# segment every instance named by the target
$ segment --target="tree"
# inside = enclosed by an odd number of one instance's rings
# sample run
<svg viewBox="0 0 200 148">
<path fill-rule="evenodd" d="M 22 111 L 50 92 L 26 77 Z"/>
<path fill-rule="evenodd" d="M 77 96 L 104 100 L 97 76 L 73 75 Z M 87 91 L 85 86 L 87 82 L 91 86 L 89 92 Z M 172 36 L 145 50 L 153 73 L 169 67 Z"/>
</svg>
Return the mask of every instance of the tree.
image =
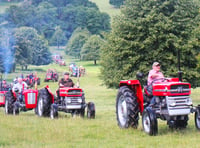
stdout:
<svg viewBox="0 0 200 148">
<path fill-rule="evenodd" d="M 51 61 L 51 55 L 48 48 L 47 43 L 42 37 L 38 35 L 36 30 L 32 28 L 28 27 L 20 27 L 15 30 L 15 35 L 14 33 L 15 39 L 15 44 L 16 42 L 15 49 L 15 63 L 21 65 L 23 70 L 23 67 L 28 67 L 26 66 L 30 64 L 37 65 L 42 65 L 49 64 Z"/>
<path fill-rule="evenodd" d="M 58 26 L 59 27 L 56 27 L 55 31 L 50 41 L 50 45 L 57 45 L 58 50 L 60 45 L 65 45 L 67 41 L 67 38 L 66 38 L 64 33 L 62 29 Z"/>
<path fill-rule="evenodd" d="M 109 2 L 112 6 L 113 5 L 118 8 L 123 4 L 125 0 L 109 0 Z"/>
<path fill-rule="evenodd" d="M 199 81 L 200 75 L 196 72 L 197 64 L 197 60 L 195 56 L 198 52 L 193 48 L 199 48 L 198 44 L 194 47 L 195 44 L 190 44 L 193 30 L 198 26 L 199 18 L 199 7 L 195 1 L 179 0 L 148 0 L 150 1 L 142 0 L 127 0 L 123 8 L 121 9 L 122 15 L 117 17 L 114 22 L 112 32 L 106 36 L 107 41 L 102 48 L 101 60 L 102 66 L 101 73 L 106 85 L 110 87 L 117 87 L 120 80 L 123 79 L 132 79 L 136 77 L 136 74 L 139 70 L 147 75 L 153 62 L 157 61 L 161 63 L 164 74 L 167 77 L 173 77 L 177 76 L 177 53 L 179 49 L 181 52 L 181 60 L 182 70 L 184 73 L 183 77 L 185 81 L 189 81 L 194 87 L 194 83 Z"/>
<path fill-rule="evenodd" d="M 93 60 L 95 65 L 96 65 L 96 61 L 99 60 L 100 56 L 99 54 L 100 48 L 104 41 L 99 37 L 101 36 L 96 35 L 92 35 L 86 42 L 83 46 L 81 52 L 81 59 L 84 60 Z"/>
<path fill-rule="evenodd" d="M 80 55 L 81 49 L 87 40 L 90 36 L 90 32 L 87 29 L 77 28 L 74 32 L 70 39 L 69 40 L 67 44 L 65 52 L 68 54 L 78 58 L 80 58 Z"/>
</svg>

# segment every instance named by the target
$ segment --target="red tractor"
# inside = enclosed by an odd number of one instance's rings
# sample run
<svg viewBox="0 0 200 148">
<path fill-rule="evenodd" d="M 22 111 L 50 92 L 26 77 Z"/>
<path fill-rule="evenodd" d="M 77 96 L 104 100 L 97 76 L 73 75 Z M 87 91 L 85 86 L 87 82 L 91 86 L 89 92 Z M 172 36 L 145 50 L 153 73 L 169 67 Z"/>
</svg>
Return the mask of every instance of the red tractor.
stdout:
<svg viewBox="0 0 200 148">
<path fill-rule="evenodd" d="M 48 82 L 51 80 L 54 82 L 57 82 L 59 77 L 57 72 L 55 72 L 57 71 L 53 69 L 52 71 L 52 69 L 48 69 L 46 75 L 45 80 L 43 81 Z"/>
<path fill-rule="evenodd" d="M 95 118 L 95 104 L 92 102 L 88 102 L 90 103 L 86 104 L 83 90 L 81 88 L 77 88 L 65 87 L 58 89 L 60 90 L 56 92 L 59 93 L 59 98 L 53 95 L 48 86 L 46 86 L 46 87 L 40 90 L 39 91 L 38 101 L 37 108 L 37 112 L 38 116 L 50 116 L 52 119 L 57 118 L 58 118 L 58 111 L 62 111 L 67 113 L 71 113 L 73 117 L 75 115 L 81 115 L 79 116 L 84 117 L 85 113 L 85 109 L 87 106 L 87 117 L 90 118 Z"/>
<path fill-rule="evenodd" d="M 5 95 L 7 91 L 0 91 L 0 107 L 4 107 L 5 103 Z"/>
<path fill-rule="evenodd" d="M 5 113 L 8 114 L 18 115 L 20 111 L 27 111 L 36 108 L 37 102 L 38 91 L 36 90 L 31 89 L 23 90 L 20 94 L 17 89 L 13 92 L 12 90 L 7 91 L 5 95 Z"/>
<path fill-rule="evenodd" d="M 192 101 L 190 97 L 191 91 L 191 87 L 190 83 L 182 82 L 182 78 L 180 73 L 179 78 L 166 78 L 158 79 L 152 82 L 151 88 L 152 92 L 151 93 L 146 85 L 144 88 L 144 92 L 142 91 L 142 87 L 139 80 L 128 80 L 120 81 L 119 88 L 116 101 L 116 112 L 117 120 L 119 127 L 124 128 L 132 127 L 136 128 L 138 127 L 139 113 L 142 115 L 142 123 L 144 132 L 150 135 L 157 135 L 158 131 L 158 124 L 157 119 L 159 118 L 163 120 L 167 121 L 169 128 L 181 129 L 186 127 L 188 123 L 188 114 L 195 112 L 195 124 L 197 129 L 200 130 L 200 106 L 193 107 Z M 150 101 L 153 96 L 155 99 L 155 104 L 151 104 Z"/>
</svg>

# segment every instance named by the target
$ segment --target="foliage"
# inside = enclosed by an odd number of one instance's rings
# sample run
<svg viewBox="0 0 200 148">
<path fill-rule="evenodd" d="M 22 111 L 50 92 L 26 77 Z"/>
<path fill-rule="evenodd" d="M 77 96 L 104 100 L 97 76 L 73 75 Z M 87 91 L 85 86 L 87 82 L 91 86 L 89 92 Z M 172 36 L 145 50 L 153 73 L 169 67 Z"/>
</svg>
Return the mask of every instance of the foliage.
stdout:
<svg viewBox="0 0 200 148">
<path fill-rule="evenodd" d="M 22 27 L 15 30 L 15 34 L 14 34 L 16 42 L 15 51 L 15 63 L 23 66 L 30 64 L 37 65 L 42 65 L 49 64 L 51 61 L 51 56 L 47 45 L 45 40 L 40 36 L 38 35 L 36 30 L 32 28 L 28 27 Z"/>
<path fill-rule="evenodd" d="M 59 25 L 61 29 L 65 34 L 65 38 L 69 39 L 74 30 L 79 27 L 84 27 L 88 29 L 92 34 L 99 34 L 104 31 L 110 31 L 110 18 L 108 14 L 100 12 L 95 4 L 86 0 L 67 1 L 65 0 L 53 1 L 55 0 L 38 0 L 34 1 L 27 1 L 18 6 L 14 5 L 7 9 L 6 13 L 7 17 L 4 18 L 15 27 L 19 27 L 23 26 L 32 27 L 37 29 L 38 33 L 45 36 L 48 41 L 50 41 L 55 32 L 55 28 Z"/>
<path fill-rule="evenodd" d="M 65 50 L 67 54 L 71 55 L 75 57 L 80 58 L 80 55 L 81 49 L 90 36 L 90 32 L 85 28 L 84 29 L 80 28 L 77 28 L 73 33 L 70 39 L 69 40 Z"/>
<path fill-rule="evenodd" d="M 118 8 L 122 5 L 123 5 L 123 4 L 125 0 L 109 0 L 109 2 L 112 6 L 113 5 Z"/>
<path fill-rule="evenodd" d="M 105 84 L 110 87 L 117 87 L 120 80 L 125 79 L 135 78 L 136 73 L 140 71 L 147 74 L 150 69 L 153 62 L 157 61 L 161 63 L 164 74 L 167 77 L 173 77 L 177 76 L 177 51 L 181 50 L 181 60 L 182 70 L 184 73 L 183 77 L 185 81 L 189 81 L 194 86 L 199 81 L 200 75 L 196 72 L 197 64 L 197 60 L 194 56 L 198 54 L 196 49 L 200 46 L 194 43 L 198 41 L 193 40 L 192 32 L 198 26 L 199 18 L 199 5 L 193 1 L 181 0 L 152 0 L 148 1 L 144 0 L 127 0 L 125 5 L 121 10 L 122 15 L 117 17 L 116 18 L 113 25 L 113 29 L 111 33 L 107 35 L 107 43 L 102 48 L 102 67 L 101 71 Z M 191 44 L 191 39 L 194 44 Z"/>
<path fill-rule="evenodd" d="M 92 35 L 86 42 L 83 46 L 81 50 L 81 59 L 84 60 L 93 60 L 95 65 L 96 65 L 96 61 L 99 60 L 100 56 L 99 55 L 100 48 L 104 41 L 102 40 L 100 36 L 94 35 Z"/>
<path fill-rule="evenodd" d="M 55 31 L 51 39 L 49 44 L 53 46 L 57 45 L 58 49 L 60 45 L 65 45 L 67 41 L 67 40 L 64 33 L 62 29 L 58 26 L 59 27 L 56 27 Z"/>
</svg>

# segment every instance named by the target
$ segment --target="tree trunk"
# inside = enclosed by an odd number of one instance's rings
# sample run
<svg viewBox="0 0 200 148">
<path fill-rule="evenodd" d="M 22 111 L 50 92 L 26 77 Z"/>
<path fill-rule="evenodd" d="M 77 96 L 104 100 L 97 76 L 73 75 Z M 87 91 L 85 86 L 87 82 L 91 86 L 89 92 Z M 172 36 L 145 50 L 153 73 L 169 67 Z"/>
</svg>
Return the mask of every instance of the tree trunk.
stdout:
<svg viewBox="0 0 200 148">
<path fill-rule="evenodd" d="M 96 65 L 96 60 L 94 60 L 94 65 Z"/>
</svg>

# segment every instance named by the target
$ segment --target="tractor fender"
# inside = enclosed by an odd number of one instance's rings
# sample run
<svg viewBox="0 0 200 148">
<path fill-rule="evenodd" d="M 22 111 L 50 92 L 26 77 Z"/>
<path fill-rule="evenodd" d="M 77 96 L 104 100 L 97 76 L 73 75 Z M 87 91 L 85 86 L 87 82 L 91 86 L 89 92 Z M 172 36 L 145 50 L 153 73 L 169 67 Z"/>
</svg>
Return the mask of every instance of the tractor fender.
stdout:
<svg viewBox="0 0 200 148">
<path fill-rule="evenodd" d="M 51 97 L 52 103 L 54 103 L 54 99 L 55 99 L 53 94 L 50 89 L 48 85 L 45 86 L 45 87 L 48 92 L 49 93 Z"/>
<path fill-rule="evenodd" d="M 139 81 L 140 80 L 124 80 L 120 81 L 119 87 L 126 86 L 127 86 L 132 90 L 133 90 L 136 97 L 137 97 L 137 101 L 139 105 L 140 112 L 142 115 L 143 109 L 144 111 L 143 98 L 143 94 L 141 85 Z"/>
</svg>

